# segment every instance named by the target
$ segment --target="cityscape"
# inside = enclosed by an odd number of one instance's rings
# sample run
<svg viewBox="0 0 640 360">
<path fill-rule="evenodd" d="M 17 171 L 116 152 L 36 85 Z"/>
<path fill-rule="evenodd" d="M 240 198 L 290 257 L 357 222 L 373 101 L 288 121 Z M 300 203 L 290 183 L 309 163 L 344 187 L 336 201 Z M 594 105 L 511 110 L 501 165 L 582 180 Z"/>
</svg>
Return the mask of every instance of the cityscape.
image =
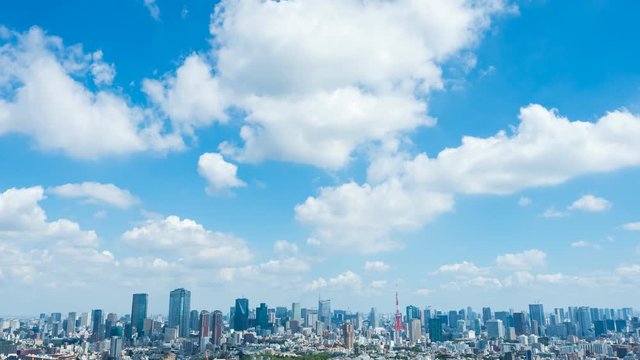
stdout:
<svg viewBox="0 0 640 360">
<path fill-rule="evenodd" d="M 640 0 L 0 0 L 0 360 L 589 360 L 640 360 Z"/>
<path fill-rule="evenodd" d="M 286 306 L 271 307 L 264 303 L 252 305 L 248 298 L 238 298 L 228 310 L 197 310 L 191 308 L 191 292 L 183 288 L 170 291 L 168 313 L 157 315 L 148 314 L 149 296 L 144 293 L 133 294 L 130 314 L 118 314 L 99 309 L 84 312 L 52 313 L 26 318 L 0 319 L 0 359 L 57 360 L 80 359 L 132 360 L 153 359 L 171 360 L 180 359 L 273 359 L 290 358 L 309 359 L 348 358 L 371 359 L 381 358 L 430 359 L 465 358 L 488 359 L 615 359 L 635 360 L 640 350 L 640 316 L 633 308 L 612 309 L 583 306 L 572 306 L 545 311 L 543 304 L 530 304 L 525 311 L 501 310 L 484 307 L 476 311 L 470 307 L 454 310 L 406 305 L 401 311 L 397 292 L 395 313 L 381 313 L 374 307 L 364 313 L 332 308 L 330 299 L 319 299 L 316 307 L 303 307 L 298 301 Z"/>
</svg>

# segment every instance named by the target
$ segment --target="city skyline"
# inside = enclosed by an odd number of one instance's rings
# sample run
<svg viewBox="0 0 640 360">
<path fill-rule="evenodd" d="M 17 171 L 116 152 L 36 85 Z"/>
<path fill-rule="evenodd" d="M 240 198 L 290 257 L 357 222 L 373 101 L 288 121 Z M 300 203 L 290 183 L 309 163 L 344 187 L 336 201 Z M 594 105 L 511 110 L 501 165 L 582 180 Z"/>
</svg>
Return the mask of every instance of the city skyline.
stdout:
<svg viewBox="0 0 640 360">
<path fill-rule="evenodd" d="M 169 307 L 177 309 L 171 321 L 188 322 L 184 308 L 226 311 L 243 297 L 255 305 L 308 307 L 320 298 L 330 300 L 323 315 L 337 309 L 394 313 L 396 288 L 402 304 L 452 309 L 467 307 L 534 312 L 537 324 L 543 319 L 532 304 L 541 303 L 547 308 L 578 306 L 637 308 L 640 291 L 640 94 L 640 43 L 635 24 L 640 2 L 586 0 L 579 5 L 541 0 L 433 1 L 375 0 L 218 1 L 156 0 L 53 2 L 25 0 L 0 3 L 0 224 L 0 276 L 1 316 L 18 316 L 50 312 L 85 312 L 97 309 L 123 314 L 132 310 L 131 294 L 147 294 L 136 307 L 140 314 L 167 314 Z M 175 289 L 190 289 L 180 296 L 173 307 L 165 295 Z"/>
</svg>

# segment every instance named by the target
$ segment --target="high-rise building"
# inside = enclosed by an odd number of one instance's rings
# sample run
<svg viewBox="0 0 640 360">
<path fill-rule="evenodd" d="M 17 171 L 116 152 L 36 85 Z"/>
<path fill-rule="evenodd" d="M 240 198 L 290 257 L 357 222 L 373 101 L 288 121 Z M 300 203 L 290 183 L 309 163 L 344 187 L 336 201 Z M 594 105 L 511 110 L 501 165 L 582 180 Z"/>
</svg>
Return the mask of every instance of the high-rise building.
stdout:
<svg viewBox="0 0 640 360">
<path fill-rule="evenodd" d="M 451 310 L 453 311 L 449 311 L 448 316 L 448 325 L 450 329 L 454 329 L 457 327 L 458 313 L 459 312 L 455 311 Z"/>
<path fill-rule="evenodd" d="M 378 325 L 379 320 L 378 315 L 377 309 L 374 307 L 372 307 L 370 311 L 369 318 L 369 326 L 373 328 L 376 328 Z"/>
<path fill-rule="evenodd" d="M 198 328 L 199 336 L 199 348 L 201 352 L 205 352 L 207 344 L 210 340 L 210 327 L 211 321 L 209 312 L 205 310 L 201 310 L 199 317 L 199 330 Z"/>
<path fill-rule="evenodd" d="M 515 312 L 517 313 L 513 313 L 513 323 L 516 333 L 517 336 L 523 335 L 528 333 L 528 327 L 527 320 L 524 313 L 522 312 Z"/>
<path fill-rule="evenodd" d="M 411 343 L 416 344 L 420 338 L 422 334 L 422 324 L 420 320 L 421 319 L 419 319 L 414 318 L 410 320 L 409 325 L 409 339 Z"/>
<path fill-rule="evenodd" d="M 331 318 L 331 301 L 327 299 L 328 300 L 319 300 L 318 307 L 318 320 L 326 324 L 330 324 Z"/>
<path fill-rule="evenodd" d="M 264 330 L 268 328 L 269 319 L 268 316 L 268 309 L 266 304 L 262 302 L 258 308 L 256 308 L 256 325 L 260 327 L 260 328 Z"/>
<path fill-rule="evenodd" d="M 223 315 L 221 311 L 217 310 L 213 312 L 212 317 L 211 340 L 212 343 L 216 346 L 221 346 L 221 340 L 224 326 L 223 321 Z"/>
<path fill-rule="evenodd" d="M 346 349 L 353 349 L 354 345 L 355 332 L 354 329 L 353 324 L 349 322 L 345 322 L 343 326 L 343 329 L 344 345 Z"/>
<path fill-rule="evenodd" d="M 410 323 L 412 319 L 419 319 L 421 318 L 420 313 L 420 309 L 416 306 L 412 305 L 408 305 L 407 307 L 406 305 L 406 320 L 409 324 Z"/>
<path fill-rule="evenodd" d="M 439 342 L 443 341 L 443 331 L 442 320 L 439 318 L 432 318 L 428 320 L 428 323 L 429 337 L 432 342 Z"/>
<path fill-rule="evenodd" d="M 579 307 L 576 312 L 576 316 L 578 327 L 578 336 L 587 337 L 591 336 L 592 321 L 589 307 Z"/>
<path fill-rule="evenodd" d="M 92 310 L 92 327 L 91 325 L 92 330 L 92 334 L 91 338 L 93 342 L 103 341 L 105 334 L 105 323 L 103 311 L 100 309 Z"/>
<path fill-rule="evenodd" d="M 183 288 L 179 288 L 170 292 L 168 326 L 173 328 L 177 328 L 179 336 L 184 338 L 188 338 L 190 333 L 189 325 L 190 317 L 190 299 L 191 293 Z"/>
<path fill-rule="evenodd" d="M 199 331 L 200 323 L 200 314 L 198 310 L 191 310 L 189 316 L 189 325 L 190 331 L 195 332 Z"/>
<path fill-rule="evenodd" d="M 199 329 L 198 329 L 200 338 L 205 337 L 209 338 L 210 334 L 210 327 L 211 321 L 209 312 L 205 310 L 202 310 L 199 315 Z"/>
<path fill-rule="evenodd" d="M 109 359 L 112 360 L 120 360 L 121 358 L 122 346 L 122 338 L 118 336 L 112 336 L 110 342 L 109 355 Z"/>
<path fill-rule="evenodd" d="M 529 304 L 529 312 L 530 318 L 532 325 L 532 333 L 541 336 L 544 334 L 545 316 L 542 304 Z M 536 327 L 533 327 L 533 322 L 536 321 Z"/>
<path fill-rule="evenodd" d="M 484 324 L 488 323 L 486 322 L 492 319 L 492 315 L 491 308 L 489 307 L 483 307 L 482 310 L 482 318 Z"/>
<path fill-rule="evenodd" d="M 299 302 L 296 302 L 292 303 L 292 319 L 297 321 L 301 321 L 302 319 L 301 306 Z"/>
<path fill-rule="evenodd" d="M 76 312 L 69 312 L 68 315 L 66 322 L 66 327 L 64 330 L 68 337 L 71 334 L 75 333 L 75 328 L 77 316 Z"/>
<path fill-rule="evenodd" d="M 494 320 L 490 320 L 486 321 L 486 325 L 488 337 L 492 339 L 499 339 L 504 338 L 505 334 L 505 328 L 504 328 L 502 320 L 496 319 Z"/>
<path fill-rule="evenodd" d="M 148 294 L 140 293 L 138 294 L 133 294 L 132 301 L 131 320 L 132 330 L 133 328 L 132 334 L 137 333 L 138 337 L 145 335 L 149 336 L 152 334 L 144 334 L 144 321 L 147 317 L 148 298 Z"/>
<path fill-rule="evenodd" d="M 239 298 L 235 300 L 235 305 L 234 324 L 233 328 L 237 331 L 244 331 L 248 329 L 249 309 L 249 300 L 245 298 Z"/>
</svg>

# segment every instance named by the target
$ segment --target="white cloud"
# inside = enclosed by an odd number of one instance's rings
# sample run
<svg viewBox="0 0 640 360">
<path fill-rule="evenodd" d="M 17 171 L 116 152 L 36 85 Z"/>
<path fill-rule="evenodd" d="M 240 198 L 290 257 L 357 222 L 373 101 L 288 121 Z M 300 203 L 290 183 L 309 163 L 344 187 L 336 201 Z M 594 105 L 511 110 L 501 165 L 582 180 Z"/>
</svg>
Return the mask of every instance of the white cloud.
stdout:
<svg viewBox="0 0 640 360">
<path fill-rule="evenodd" d="M 590 243 L 586 241 L 582 240 L 577 241 L 573 242 L 570 245 L 575 248 L 582 248 L 589 247 L 590 245 Z"/>
<path fill-rule="evenodd" d="M 519 269 L 524 270 L 542 267 L 546 266 L 546 253 L 537 249 L 530 249 L 532 250 L 527 250 L 520 253 L 510 253 L 497 256 L 496 261 L 496 265 L 501 268 L 508 269 Z"/>
<path fill-rule="evenodd" d="M 24 284 L 52 285 L 63 279 L 74 279 L 74 281 L 83 281 L 104 271 L 104 266 L 114 264 L 113 254 L 98 248 L 99 240 L 95 232 L 82 230 L 78 224 L 67 219 L 48 220 L 44 210 L 39 203 L 45 199 L 44 189 L 39 186 L 27 188 L 13 188 L 0 193 L 0 262 L 6 281 Z M 78 267 L 84 270 L 78 273 Z"/>
<path fill-rule="evenodd" d="M 607 200 L 600 197 L 596 197 L 592 195 L 585 195 L 573 202 L 568 208 L 570 210 L 577 210 L 589 212 L 600 212 L 605 211 L 611 208 L 611 203 Z"/>
<path fill-rule="evenodd" d="M 208 181 L 207 193 L 211 194 L 215 194 L 227 191 L 232 188 L 237 187 L 243 187 L 247 184 L 237 177 L 237 166 L 231 163 L 225 161 L 221 154 L 215 153 L 204 153 L 199 157 L 198 164 L 198 173 Z"/>
<path fill-rule="evenodd" d="M 350 291 L 360 290 L 362 286 L 362 281 L 361 277 L 357 274 L 351 271 L 346 271 L 334 277 L 326 280 L 322 277 L 314 280 L 305 286 L 305 291 L 311 291 L 316 290 L 327 287 L 334 289 L 343 290 L 352 290 Z"/>
<path fill-rule="evenodd" d="M 284 240 L 279 240 L 274 243 L 274 251 L 279 254 L 294 255 L 298 253 L 299 249 L 298 245 Z"/>
<path fill-rule="evenodd" d="M 160 10 L 156 2 L 156 0 L 143 0 L 144 2 L 145 8 L 146 6 L 148 10 L 150 15 L 154 20 L 159 21 L 160 19 Z"/>
<path fill-rule="evenodd" d="M 301 222 L 313 228 L 313 244 L 320 245 L 322 249 L 333 251 L 346 248 L 363 253 L 371 253 L 396 249 L 401 246 L 390 238 L 391 231 L 416 229 L 437 216 L 453 209 L 453 198 L 446 194 L 433 193 L 416 189 L 407 189 L 399 182 L 391 181 L 377 186 L 361 185 L 350 183 L 333 188 L 322 188 L 318 197 L 310 197 L 302 204 L 297 205 L 295 209 L 296 218 Z"/>
<path fill-rule="evenodd" d="M 369 284 L 369 288 L 374 290 L 378 290 L 383 289 L 387 286 L 387 281 L 385 280 L 374 280 Z"/>
<path fill-rule="evenodd" d="M 169 216 L 163 219 L 149 219 L 142 225 L 127 231 L 121 236 L 124 243 L 136 249 L 143 250 L 148 254 L 176 261 L 181 261 L 190 266 L 201 267 L 219 267 L 225 265 L 236 265 L 248 263 L 254 256 L 247 246 L 245 241 L 232 235 L 205 229 L 201 224 L 189 219 L 181 219 L 176 216 Z"/>
<path fill-rule="evenodd" d="M 438 270 L 431 273 L 432 275 L 441 274 L 452 274 L 471 275 L 475 275 L 486 274 L 488 270 L 487 268 L 481 268 L 475 265 L 473 262 L 464 261 L 460 263 L 451 264 L 447 264 L 440 266 Z"/>
<path fill-rule="evenodd" d="M 211 68 L 202 56 L 193 53 L 185 59 L 183 65 L 179 68 L 174 76 L 166 76 L 162 81 L 145 79 L 143 83 L 143 90 L 149 97 L 171 120 L 175 128 L 188 135 L 193 135 L 195 128 L 211 125 L 214 121 L 225 122 L 229 120 L 225 112 L 226 101 L 217 79 L 212 77 Z"/>
<path fill-rule="evenodd" d="M 412 229 L 417 229 L 436 217 L 453 209 L 455 194 L 509 194 L 529 188 L 556 185 L 583 174 L 613 171 L 626 167 L 640 165 L 640 150 L 635 139 L 640 138 L 640 119 L 625 111 L 611 112 L 594 123 L 569 120 L 558 115 L 557 111 L 545 109 L 537 104 L 521 108 L 519 125 L 510 135 L 503 131 L 489 138 L 464 137 L 461 146 L 443 150 L 433 160 L 423 153 L 413 157 L 401 152 L 377 154 L 369 168 L 367 182 L 362 185 L 351 183 L 321 189 L 320 193 L 296 207 L 297 219 L 311 226 L 315 242 L 331 247 L 342 245 L 353 248 L 367 248 L 370 252 L 394 249 L 397 243 L 389 239 L 396 231 L 406 229 L 403 225 L 410 223 Z M 552 208 L 543 213 L 545 217 L 565 216 L 566 212 Z"/>
<path fill-rule="evenodd" d="M 532 200 L 530 198 L 523 196 L 522 195 L 519 199 L 518 204 L 519 206 L 524 207 L 528 206 L 532 204 Z"/>
<path fill-rule="evenodd" d="M 633 278 L 638 279 L 640 275 L 640 264 L 632 264 L 630 265 L 622 265 L 616 268 L 616 273 L 622 276 L 631 277 L 635 277 Z"/>
<path fill-rule="evenodd" d="M 385 272 L 389 270 L 390 266 L 384 262 L 382 261 L 365 261 L 364 268 L 365 271 L 370 272 Z"/>
<path fill-rule="evenodd" d="M 374 173 L 370 180 L 381 181 L 386 177 L 400 175 L 431 190 L 472 194 L 507 194 L 534 187 L 557 185 L 582 174 L 614 171 L 625 167 L 640 165 L 640 149 L 635 141 L 640 135 L 640 119 L 625 111 L 611 112 L 594 123 L 589 122 L 571 121 L 558 115 L 557 110 L 549 110 L 539 105 L 530 105 L 520 110 L 520 123 L 511 136 L 503 131 L 489 138 L 463 137 L 461 146 L 442 150 L 435 159 L 431 159 L 424 153 L 409 161 L 399 157 L 400 164 L 394 167 L 398 171 L 390 173 Z"/>
<path fill-rule="evenodd" d="M 421 296 L 426 297 L 430 295 L 431 295 L 432 291 L 428 289 L 424 288 L 420 288 L 422 289 L 418 289 L 415 291 L 416 295 L 417 295 Z"/>
<path fill-rule="evenodd" d="M 64 46 L 60 38 L 46 35 L 40 28 L 34 27 L 22 34 L 14 33 L 0 51 L 0 135 L 11 133 L 23 134 L 32 139 L 39 149 L 59 151 L 74 158 L 93 159 L 108 155 L 119 155 L 142 151 L 155 151 L 163 153 L 171 150 L 182 149 L 184 145 L 181 136 L 164 133 L 164 124 L 155 118 L 145 109 L 129 105 L 128 100 L 115 90 L 105 89 L 101 86 L 95 91 L 86 87 L 83 83 L 89 73 L 97 85 L 108 85 L 115 72 L 111 65 L 104 64 L 101 52 L 85 55 L 80 45 Z"/>
<path fill-rule="evenodd" d="M 640 222 L 636 222 L 632 223 L 629 223 L 625 224 L 622 226 L 624 230 L 633 231 L 640 231 Z"/>
<path fill-rule="evenodd" d="M 550 207 L 543 212 L 541 216 L 545 218 L 557 218 L 564 217 L 568 215 L 567 212 L 562 211 L 558 210 L 554 207 Z"/>
<path fill-rule="evenodd" d="M 187 127 L 205 126 L 229 108 L 241 109 L 247 116 L 240 133 L 241 144 L 226 142 L 219 147 L 222 153 L 241 161 L 253 162 L 271 159 L 303 163 L 337 170 L 348 164 L 354 152 L 372 142 L 393 140 L 418 127 L 431 125 L 435 122 L 428 117 L 425 96 L 433 89 L 443 88 L 441 65 L 465 49 L 473 47 L 490 24 L 491 16 L 508 10 L 501 0 L 475 2 L 440 0 L 426 2 L 413 0 L 396 2 L 346 0 L 310 1 L 225 1 L 217 4 L 210 26 L 213 47 L 210 63 L 203 56 L 189 56 L 175 76 L 169 76 L 159 82 L 147 81 L 146 91 L 168 116 Z M 177 86 L 196 67 L 200 71 L 187 86 Z M 193 120 L 181 114 L 193 114 Z"/>
<path fill-rule="evenodd" d="M 66 184 L 48 189 L 47 192 L 61 197 L 72 198 L 81 198 L 94 203 L 102 203 L 122 208 L 128 208 L 138 203 L 140 201 L 128 191 L 120 188 L 112 184 L 105 184 L 93 182 L 73 183 Z"/>
</svg>

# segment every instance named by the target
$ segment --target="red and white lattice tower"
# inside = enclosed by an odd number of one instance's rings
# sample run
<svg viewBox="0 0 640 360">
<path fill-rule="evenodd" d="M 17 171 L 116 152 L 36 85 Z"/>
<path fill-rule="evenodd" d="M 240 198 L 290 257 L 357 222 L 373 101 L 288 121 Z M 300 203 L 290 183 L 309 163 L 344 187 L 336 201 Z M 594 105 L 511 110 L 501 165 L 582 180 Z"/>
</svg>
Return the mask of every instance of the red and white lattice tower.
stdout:
<svg viewBox="0 0 640 360">
<path fill-rule="evenodd" d="M 399 303 L 398 292 L 396 289 L 396 315 L 394 329 L 397 332 L 401 332 L 404 328 L 402 322 L 402 315 L 399 309 Z"/>
</svg>

